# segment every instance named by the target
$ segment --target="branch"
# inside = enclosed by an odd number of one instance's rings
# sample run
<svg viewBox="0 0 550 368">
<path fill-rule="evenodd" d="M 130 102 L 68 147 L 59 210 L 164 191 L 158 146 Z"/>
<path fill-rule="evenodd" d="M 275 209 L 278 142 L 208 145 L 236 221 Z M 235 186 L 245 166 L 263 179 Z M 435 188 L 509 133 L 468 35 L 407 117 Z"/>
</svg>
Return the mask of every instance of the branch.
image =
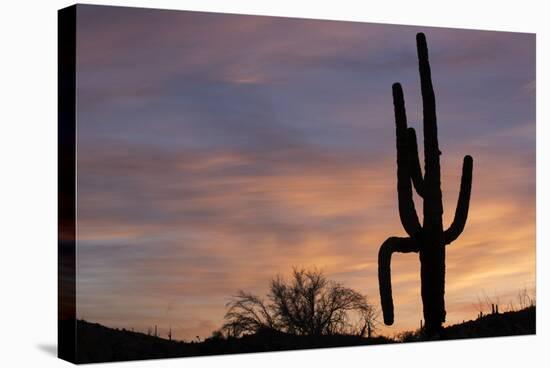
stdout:
<svg viewBox="0 0 550 368">
<path fill-rule="evenodd" d="M 406 253 L 415 252 L 419 252 L 419 243 L 415 240 L 411 238 L 406 238 L 390 237 L 380 247 L 378 258 L 378 271 L 379 285 L 384 321 L 385 325 L 392 325 L 394 320 L 394 311 L 392 295 L 391 276 L 391 257 L 394 252 Z"/>
<path fill-rule="evenodd" d="M 398 203 L 400 218 L 403 226 L 408 235 L 413 237 L 420 232 L 421 227 L 415 207 L 412 194 L 412 190 L 409 159 L 409 153 L 407 147 L 407 121 L 403 93 L 400 83 L 395 83 L 392 87 L 395 117 L 396 131 L 397 165 L 397 181 Z"/>
<path fill-rule="evenodd" d="M 468 155 L 464 157 L 463 164 L 461 182 L 459 195 L 456 209 L 454 219 L 451 225 L 444 233 L 444 240 L 445 244 L 449 244 L 453 241 L 457 239 L 464 229 L 467 219 L 469 209 L 469 205 L 471 193 L 473 162 L 473 158 Z"/>
</svg>

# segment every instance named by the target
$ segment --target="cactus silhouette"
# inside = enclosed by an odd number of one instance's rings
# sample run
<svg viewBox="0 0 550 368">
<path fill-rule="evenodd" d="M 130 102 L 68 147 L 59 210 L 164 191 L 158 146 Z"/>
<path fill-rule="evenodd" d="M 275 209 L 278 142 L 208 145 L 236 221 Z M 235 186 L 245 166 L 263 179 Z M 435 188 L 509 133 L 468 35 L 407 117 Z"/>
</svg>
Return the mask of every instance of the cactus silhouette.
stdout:
<svg viewBox="0 0 550 368">
<path fill-rule="evenodd" d="M 456 240 L 463 231 L 467 218 L 471 191 L 473 160 L 470 155 L 464 156 L 459 196 L 453 223 L 444 231 L 442 220 L 443 212 L 440 167 L 440 154 L 437 132 L 435 97 L 431 79 L 431 74 L 425 35 L 421 32 L 416 36 L 423 107 L 424 153 L 425 167 L 423 176 L 420 164 L 415 129 L 407 127 L 407 120 L 402 89 L 399 83 L 392 85 L 396 130 L 398 207 L 400 219 L 408 237 L 390 237 L 380 247 L 378 259 L 378 267 L 379 284 L 384 321 L 386 325 L 392 325 L 394 321 L 394 312 L 391 282 L 391 257 L 394 252 L 408 253 L 412 252 L 419 253 L 421 268 L 421 295 L 423 304 L 424 328 L 428 336 L 436 336 L 440 334 L 446 313 L 444 300 L 445 282 L 445 246 Z M 423 200 L 423 224 L 420 223 L 413 199 L 413 186 L 417 193 Z"/>
</svg>

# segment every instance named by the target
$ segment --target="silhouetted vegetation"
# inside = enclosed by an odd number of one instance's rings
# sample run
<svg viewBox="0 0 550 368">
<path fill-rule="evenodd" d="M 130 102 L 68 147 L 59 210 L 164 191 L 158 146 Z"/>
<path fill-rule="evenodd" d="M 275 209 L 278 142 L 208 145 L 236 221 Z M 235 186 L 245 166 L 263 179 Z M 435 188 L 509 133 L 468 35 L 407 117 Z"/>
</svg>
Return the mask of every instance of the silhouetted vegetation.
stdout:
<svg viewBox="0 0 550 368">
<path fill-rule="evenodd" d="M 390 265 L 392 253 L 397 252 L 407 253 L 411 252 L 420 253 L 421 271 L 421 293 L 425 323 L 424 329 L 427 335 L 435 337 L 440 336 L 446 315 L 444 299 L 445 285 L 445 246 L 458 238 L 464 228 L 468 213 L 472 179 L 473 158 L 468 155 L 464 157 L 459 197 L 453 222 L 447 230 L 443 230 L 443 213 L 440 166 L 440 151 L 438 142 L 435 97 L 431 79 L 431 74 L 426 41 L 424 34 L 420 32 L 417 36 L 417 46 L 424 117 L 423 123 L 425 171 L 423 175 L 421 170 L 415 130 L 408 127 L 402 88 L 398 82 L 393 85 L 393 95 L 396 129 L 398 206 L 401 222 L 409 238 L 390 237 L 384 242 L 379 251 L 379 284 L 384 321 L 388 325 L 393 324 L 394 320 Z M 420 223 L 413 198 L 412 186 L 423 200 L 423 224 Z"/>
<path fill-rule="evenodd" d="M 77 321 L 78 356 L 77 363 L 88 363 L 114 361 L 152 359 L 244 353 L 308 349 L 351 346 L 391 343 L 395 340 L 380 336 L 369 338 L 353 335 L 295 335 L 273 330 L 261 330 L 254 334 L 238 337 L 228 337 L 216 334 L 200 342 L 180 342 L 130 331 L 108 328 L 98 324 L 81 321 Z"/>
<path fill-rule="evenodd" d="M 536 306 L 531 306 L 524 309 L 502 313 L 494 312 L 494 313 L 478 316 L 477 320 L 466 321 L 462 323 L 442 328 L 441 339 L 448 340 L 471 338 L 493 337 L 536 334 Z M 398 334 L 396 338 L 397 342 L 418 342 L 432 339 L 424 330 L 420 329 L 415 331 L 408 331 Z"/>
<path fill-rule="evenodd" d="M 265 299 L 244 291 L 239 291 L 235 297 L 227 304 L 228 310 L 225 316 L 226 322 L 221 330 L 228 336 L 238 337 L 244 334 L 255 334 L 262 330 L 270 330 L 295 335 L 354 335 L 371 337 L 377 323 L 377 313 L 375 307 L 367 301 L 367 297 L 336 282 L 327 279 L 320 270 L 312 270 L 294 269 L 291 282 L 286 282 L 282 277 L 278 276 L 271 281 L 268 295 Z"/>
<path fill-rule="evenodd" d="M 504 312 L 511 312 L 526 309 L 530 307 L 534 307 L 536 302 L 535 289 L 527 289 L 526 287 L 519 290 L 516 295 L 516 299 L 509 300 L 508 303 L 501 303 L 501 298 L 498 296 L 490 296 L 483 292 L 482 297 L 478 297 L 477 302 L 473 306 L 478 312 L 477 317 L 480 318 L 492 314 L 498 314 Z"/>
<path fill-rule="evenodd" d="M 84 363 L 181 357 L 274 351 L 366 345 L 407 342 L 417 342 L 429 340 L 421 329 L 402 333 L 393 338 L 379 336 L 368 338 L 356 335 L 296 335 L 273 330 L 260 329 L 257 333 L 238 337 L 225 336 L 216 331 L 210 337 L 201 342 L 179 342 L 132 331 L 108 328 L 101 325 L 80 320 L 77 323 L 77 362 Z M 496 314 L 444 328 L 442 335 L 444 339 L 453 339 L 534 334 L 536 330 L 535 325 L 536 306 L 532 306 L 522 310 Z"/>
</svg>

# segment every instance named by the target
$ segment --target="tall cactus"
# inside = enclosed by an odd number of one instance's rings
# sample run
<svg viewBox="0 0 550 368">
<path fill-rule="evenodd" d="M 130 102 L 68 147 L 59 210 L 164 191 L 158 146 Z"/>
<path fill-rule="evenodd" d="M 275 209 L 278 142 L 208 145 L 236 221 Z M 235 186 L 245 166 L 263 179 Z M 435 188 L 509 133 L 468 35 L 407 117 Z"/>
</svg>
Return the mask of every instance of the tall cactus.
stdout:
<svg viewBox="0 0 550 368">
<path fill-rule="evenodd" d="M 407 127 L 405 105 L 401 86 L 398 82 L 392 86 L 396 128 L 398 204 L 400 219 L 408 237 L 390 237 L 380 247 L 378 259 L 378 271 L 381 302 L 385 325 L 392 325 L 394 321 L 394 312 L 391 283 L 391 257 L 394 252 L 408 253 L 412 252 L 419 253 L 421 268 L 421 293 L 426 335 L 435 336 L 440 334 L 446 313 L 444 300 L 445 282 L 445 246 L 456 240 L 463 231 L 467 218 L 471 191 L 473 160 L 470 155 L 464 156 L 459 197 L 453 222 L 448 229 L 444 231 L 442 220 L 443 212 L 440 167 L 440 154 L 437 133 L 435 97 L 431 79 L 431 74 L 425 35 L 419 32 L 416 37 L 423 106 L 423 116 L 425 172 L 422 176 L 415 129 Z M 419 220 L 413 199 L 413 188 L 423 200 L 423 225 Z"/>
</svg>

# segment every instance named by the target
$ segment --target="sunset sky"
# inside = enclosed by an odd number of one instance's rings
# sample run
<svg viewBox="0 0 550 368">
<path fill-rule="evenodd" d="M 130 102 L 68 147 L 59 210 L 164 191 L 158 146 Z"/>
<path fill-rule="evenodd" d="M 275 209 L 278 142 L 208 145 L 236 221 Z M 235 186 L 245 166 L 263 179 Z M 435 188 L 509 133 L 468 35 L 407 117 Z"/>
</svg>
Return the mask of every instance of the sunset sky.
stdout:
<svg viewBox="0 0 550 368">
<path fill-rule="evenodd" d="M 535 286 L 535 35 L 527 34 L 405 26 L 79 5 L 77 12 L 77 317 L 111 326 L 146 330 L 156 324 L 164 336 L 170 325 L 176 339 L 205 338 L 223 323 L 226 301 L 240 289 L 266 294 L 269 280 L 277 274 L 288 275 L 294 266 L 323 268 L 328 277 L 366 294 L 378 307 L 377 254 L 381 243 L 390 236 L 405 236 L 397 211 L 395 132 L 391 91 L 392 82 L 402 82 L 409 120 L 421 138 L 422 111 L 415 41 L 416 32 L 426 33 L 437 101 L 445 225 L 451 222 L 457 199 L 463 155 L 474 156 L 473 188 L 468 223 L 460 238 L 447 247 L 447 324 L 474 318 L 479 297 L 499 297 L 503 309 L 521 288 Z M 419 276 L 420 263 L 416 254 L 395 254 L 392 265 L 396 324 L 377 331 L 387 335 L 418 327 L 422 316 Z"/>
</svg>

